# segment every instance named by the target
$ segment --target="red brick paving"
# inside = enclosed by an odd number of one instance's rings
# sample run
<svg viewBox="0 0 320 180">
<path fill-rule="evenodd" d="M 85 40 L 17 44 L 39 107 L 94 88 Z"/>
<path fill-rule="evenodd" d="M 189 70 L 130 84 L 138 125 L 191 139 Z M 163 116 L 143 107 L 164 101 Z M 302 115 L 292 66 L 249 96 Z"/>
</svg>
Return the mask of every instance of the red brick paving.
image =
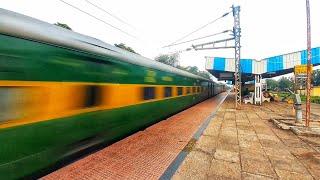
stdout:
<svg viewBox="0 0 320 180">
<path fill-rule="evenodd" d="M 108 147 L 54 172 L 42 178 L 47 180 L 66 179 L 158 179 L 177 156 L 181 150 L 185 147 L 194 134 L 205 120 L 213 111 L 226 95 L 226 93 L 223 93 L 217 96 L 192 107 L 152 126 L 146 129 L 124 139 Z"/>
</svg>

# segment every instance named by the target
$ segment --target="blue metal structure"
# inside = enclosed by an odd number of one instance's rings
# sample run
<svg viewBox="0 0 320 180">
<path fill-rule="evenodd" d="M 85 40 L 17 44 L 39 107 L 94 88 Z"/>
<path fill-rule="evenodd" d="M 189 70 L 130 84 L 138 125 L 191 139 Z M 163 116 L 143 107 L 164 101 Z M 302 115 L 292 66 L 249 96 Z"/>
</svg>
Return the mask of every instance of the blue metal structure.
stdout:
<svg viewBox="0 0 320 180">
<path fill-rule="evenodd" d="M 249 81 L 254 79 L 254 75 L 262 75 L 263 78 L 273 77 L 293 72 L 294 66 L 307 64 L 307 50 L 299 51 L 281 55 L 266 58 L 261 60 L 249 59 L 241 59 L 240 63 L 243 81 Z M 206 57 L 206 70 L 210 72 L 213 75 L 220 80 L 234 80 L 235 64 L 234 58 L 212 57 Z M 320 65 L 320 47 L 312 48 L 312 54 L 311 61 L 314 66 Z"/>
</svg>

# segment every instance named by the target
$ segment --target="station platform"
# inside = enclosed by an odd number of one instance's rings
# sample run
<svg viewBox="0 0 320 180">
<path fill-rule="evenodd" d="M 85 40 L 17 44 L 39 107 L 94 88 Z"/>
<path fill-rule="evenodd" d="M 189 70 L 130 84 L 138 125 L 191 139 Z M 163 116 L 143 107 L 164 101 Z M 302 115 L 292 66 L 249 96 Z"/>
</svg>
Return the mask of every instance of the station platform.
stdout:
<svg viewBox="0 0 320 180">
<path fill-rule="evenodd" d="M 207 128 L 203 133 L 199 140 L 195 143 L 190 152 L 174 175 L 172 179 L 298 179 L 320 179 L 320 137 L 299 136 L 288 130 L 281 130 L 268 120 L 274 118 L 286 118 L 293 117 L 291 105 L 277 102 L 265 103 L 261 106 L 249 105 L 243 105 L 241 110 L 234 111 L 234 97 L 230 94 Z M 314 108 L 312 117 L 316 126 L 320 127 L 318 123 L 320 119 L 317 112 L 319 105 L 312 104 Z"/>
<path fill-rule="evenodd" d="M 234 95 L 229 93 L 223 93 L 215 97 L 203 102 L 122 140 L 50 174 L 40 179 L 162 179 L 284 179 L 320 179 L 320 136 L 299 136 L 290 131 L 280 129 L 269 121 L 273 118 L 288 118 L 293 117 L 292 109 L 290 104 L 277 102 L 265 103 L 261 106 L 243 104 L 241 110 L 234 110 Z M 316 126 L 319 125 L 320 117 L 318 112 L 320 105 L 313 104 L 312 117 Z"/>
<path fill-rule="evenodd" d="M 175 168 L 178 163 L 174 163 L 179 156 L 184 150 L 190 141 L 196 137 L 199 137 L 211 118 L 228 94 L 225 92 L 192 107 L 156 124 L 134 134 L 103 149 L 97 152 L 64 167 L 40 179 L 46 180 L 69 179 L 156 179 L 163 178 L 166 172 L 175 172 Z"/>
</svg>

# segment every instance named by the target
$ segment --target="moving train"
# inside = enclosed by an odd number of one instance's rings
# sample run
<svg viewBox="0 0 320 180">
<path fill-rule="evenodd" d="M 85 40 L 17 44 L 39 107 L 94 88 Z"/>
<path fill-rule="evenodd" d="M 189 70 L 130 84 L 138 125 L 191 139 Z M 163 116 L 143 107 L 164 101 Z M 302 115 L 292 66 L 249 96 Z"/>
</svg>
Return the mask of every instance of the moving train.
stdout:
<svg viewBox="0 0 320 180">
<path fill-rule="evenodd" d="M 0 9 L 0 170 L 0 179 L 15 179 L 32 177 L 76 153 L 99 144 L 108 144 L 149 126 L 171 115 L 218 94 L 226 89 L 223 85 L 201 77 L 123 50 L 93 38 L 10 11 Z"/>
</svg>

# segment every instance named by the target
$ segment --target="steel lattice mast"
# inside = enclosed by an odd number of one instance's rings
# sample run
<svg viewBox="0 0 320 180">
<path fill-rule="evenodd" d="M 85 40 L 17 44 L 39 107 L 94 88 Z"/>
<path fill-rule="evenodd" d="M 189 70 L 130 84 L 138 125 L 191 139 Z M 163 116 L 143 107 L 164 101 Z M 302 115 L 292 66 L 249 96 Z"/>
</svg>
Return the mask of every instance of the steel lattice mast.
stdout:
<svg viewBox="0 0 320 180">
<path fill-rule="evenodd" d="M 307 89 L 306 106 L 306 120 L 305 125 L 308 126 L 309 126 L 310 118 L 310 104 L 311 86 L 311 73 L 312 69 L 311 64 L 311 33 L 310 16 L 310 7 L 309 0 L 306 0 L 306 4 L 307 22 L 307 59 Z"/>
<path fill-rule="evenodd" d="M 234 19 L 234 24 L 233 31 L 235 42 L 235 75 L 234 73 L 235 81 L 235 86 L 236 100 L 235 105 L 236 109 L 239 109 L 241 105 L 241 76 L 240 57 L 240 48 L 241 48 L 240 44 L 240 40 L 241 34 L 240 36 L 241 31 L 240 24 L 240 16 L 239 14 L 240 10 L 240 6 L 232 6 Z"/>
</svg>

